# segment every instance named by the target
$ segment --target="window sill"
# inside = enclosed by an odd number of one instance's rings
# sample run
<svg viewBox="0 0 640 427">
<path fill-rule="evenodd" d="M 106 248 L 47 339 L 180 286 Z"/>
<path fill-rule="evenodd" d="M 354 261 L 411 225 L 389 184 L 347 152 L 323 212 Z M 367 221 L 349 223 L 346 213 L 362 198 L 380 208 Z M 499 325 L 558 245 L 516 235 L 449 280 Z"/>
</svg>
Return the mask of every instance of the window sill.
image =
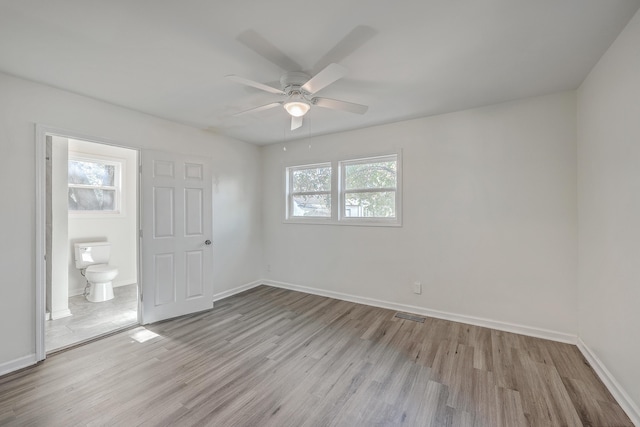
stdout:
<svg viewBox="0 0 640 427">
<path fill-rule="evenodd" d="M 68 215 L 69 219 L 101 219 L 122 218 L 126 216 L 123 212 L 119 211 L 115 212 L 111 211 L 107 212 L 93 211 L 87 211 L 85 212 L 69 212 Z"/>
<path fill-rule="evenodd" d="M 295 218 L 297 219 L 287 219 L 283 220 L 283 224 L 292 224 L 315 225 L 327 225 L 367 227 L 402 227 L 402 222 L 397 220 L 392 221 L 376 220 L 364 220 L 358 219 L 340 220 L 328 219 L 324 220 L 319 218 L 309 219 Z"/>
</svg>

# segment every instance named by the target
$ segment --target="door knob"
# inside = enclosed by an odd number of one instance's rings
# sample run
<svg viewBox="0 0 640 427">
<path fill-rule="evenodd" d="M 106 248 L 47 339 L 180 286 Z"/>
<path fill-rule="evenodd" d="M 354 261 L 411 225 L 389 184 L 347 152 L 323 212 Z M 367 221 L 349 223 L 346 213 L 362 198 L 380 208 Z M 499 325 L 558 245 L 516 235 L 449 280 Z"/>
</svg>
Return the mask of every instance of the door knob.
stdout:
<svg viewBox="0 0 640 427">
<path fill-rule="evenodd" d="M 208 246 L 212 244 L 211 240 L 207 240 L 209 239 L 205 240 L 204 244 L 205 242 L 205 246 L 206 245 Z"/>
</svg>

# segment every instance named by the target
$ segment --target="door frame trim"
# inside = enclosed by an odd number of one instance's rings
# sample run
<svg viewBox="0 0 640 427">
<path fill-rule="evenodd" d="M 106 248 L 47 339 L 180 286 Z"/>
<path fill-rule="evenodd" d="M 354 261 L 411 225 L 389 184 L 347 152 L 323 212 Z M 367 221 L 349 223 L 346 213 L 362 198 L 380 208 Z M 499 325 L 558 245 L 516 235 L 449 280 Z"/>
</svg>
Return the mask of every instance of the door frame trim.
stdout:
<svg viewBox="0 0 640 427">
<path fill-rule="evenodd" d="M 84 134 L 80 132 L 35 123 L 35 130 L 35 241 L 35 349 L 36 363 L 46 358 L 45 336 L 46 284 L 46 205 L 47 201 L 46 182 L 46 136 L 54 136 L 80 140 L 123 148 L 134 150 L 138 153 L 137 160 L 139 167 L 141 155 L 139 148 L 130 146 L 108 139 Z M 140 181 L 139 176 L 136 183 L 136 203 L 137 207 L 136 224 L 136 229 L 140 230 Z M 140 246 L 139 239 L 136 239 L 137 243 L 136 251 L 137 275 L 138 288 L 139 287 L 141 274 L 140 269 Z M 141 314 L 140 299 L 138 296 L 138 324 L 141 324 Z"/>
</svg>

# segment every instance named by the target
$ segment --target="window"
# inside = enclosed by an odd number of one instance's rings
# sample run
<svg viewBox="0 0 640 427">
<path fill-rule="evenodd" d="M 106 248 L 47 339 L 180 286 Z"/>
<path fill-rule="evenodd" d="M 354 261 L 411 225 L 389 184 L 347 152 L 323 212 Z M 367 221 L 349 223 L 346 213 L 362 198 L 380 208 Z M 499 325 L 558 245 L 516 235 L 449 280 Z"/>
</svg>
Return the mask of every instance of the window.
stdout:
<svg viewBox="0 0 640 427">
<path fill-rule="evenodd" d="M 295 167 L 287 169 L 288 181 L 288 218 L 304 217 L 325 218 L 330 218 L 332 215 L 331 202 L 331 183 L 332 171 L 331 164 L 320 164 L 316 165 L 311 165 Z"/>
<path fill-rule="evenodd" d="M 286 210 L 285 221 L 291 222 L 362 225 L 386 225 L 397 226 L 401 225 L 401 180 L 399 154 L 344 160 L 311 165 L 286 167 Z M 331 206 L 334 200 L 338 200 L 338 206 Z"/>
<path fill-rule="evenodd" d="M 120 190 L 122 162 L 115 160 L 108 160 L 85 156 L 70 155 L 68 163 L 68 205 L 70 213 L 119 213 L 121 205 L 120 200 Z"/>
<path fill-rule="evenodd" d="M 340 213 L 342 218 L 358 218 L 395 220 L 397 216 L 397 175 L 397 155 L 383 157 L 344 161 L 340 162 L 341 184 L 341 209 Z"/>
</svg>

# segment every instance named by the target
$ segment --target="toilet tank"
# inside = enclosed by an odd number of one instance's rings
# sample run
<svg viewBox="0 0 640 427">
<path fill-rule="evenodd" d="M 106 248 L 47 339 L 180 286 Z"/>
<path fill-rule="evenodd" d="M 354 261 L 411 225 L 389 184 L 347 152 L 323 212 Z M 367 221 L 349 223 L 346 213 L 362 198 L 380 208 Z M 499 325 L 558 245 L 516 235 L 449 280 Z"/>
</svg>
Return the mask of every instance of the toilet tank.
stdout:
<svg viewBox="0 0 640 427">
<path fill-rule="evenodd" d="M 74 243 L 74 249 L 76 269 L 82 269 L 95 264 L 107 264 L 110 257 L 110 250 L 111 244 L 108 242 L 88 242 L 84 243 Z"/>
</svg>

